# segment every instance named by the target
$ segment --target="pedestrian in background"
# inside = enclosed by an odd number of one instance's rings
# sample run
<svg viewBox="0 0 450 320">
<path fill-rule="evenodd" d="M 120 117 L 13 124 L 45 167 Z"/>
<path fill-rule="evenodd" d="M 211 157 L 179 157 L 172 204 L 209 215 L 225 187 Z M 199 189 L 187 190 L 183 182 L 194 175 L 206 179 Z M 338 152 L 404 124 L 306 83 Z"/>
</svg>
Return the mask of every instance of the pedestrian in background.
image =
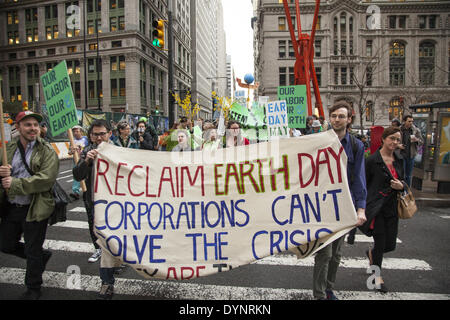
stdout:
<svg viewBox="0 0 450 320">
<path fill-rule="evenodd" d="M 318 133 L 322 131 L 321 128 L 321 124 L 319 120 L 313 120 L 313 122 L 311 126 L 311 131 L 308 133 L 311 134 Z"/>
<path fill-rule="evenodd" d="M 139 149 L 139 145 L 137 141 L 131 136 L 131 129 L 129 125 L 126 121 L 120 121 L 117 125 L 118 135 L 113 141 L 114 145 L 121 147 L 128 148 Z"/>
<path fill-rule="evenodd" d="M 365 214 L 366 198 L 367 194 L 365 177 L 364 156 L 364 149 L 361 141 L 356 139 L 352 140 L 347 129 L 349 128 L 352 120 L 352 108 L 346 101 L 337 101 L 329 110 L 329 115 L 331 124 L 341 143 L 347 156 L 347 174 L 351 196 L 357 213 L 357 222 L 356 227 L 362 225 L 366 220 Z M 325 300 L 338 300 L 333 291 L 337 272 L 341 258 L 341 249 L 344 236 L 343 236 L 324 247 L 316 253 L 313 275 L 313 294 L 315 299 Z M 357 150 L 354 156 L 353 152 L 353 146 L 355 145 Z"/>
<path fill-rule="evenodd" d="M 0 246 L 3 253 L 11 254 L 26 260 L 25 284 L 28 290 L 19 298 L 27 300 L 38 300 L 41 295 L 42 275 L 51 256 L 51 252 L 42 248 L 46 235 L 48 220 L 54 209 L 55 204 L 51 190 L 56 181 L 59 168 L 59 159 L 51 145 L 40 137 L 40 129 L 39 124 L 42 120 L 42 115 L 30 111 L 23 111 L 16 116 L 16 128 L 19 133 L 19 137 L 14 139 L 7 144 L 7 157 L 9 165 L 4 165 L 0 167 L 1 184 L 0 189 Z M 20 242 L 23 233 L 24 242 Z"/>
<path fill-rule="evenodd" d="M 74 141 L 74 146 L 71 146 L 68 153 L 69 155 L 73 155 L 76 151 L 78 154 L 78 156 L 80 156 L 82 151 L 89 143 L 87 136 L 83 136 L 82 130 L 82 126 L 77 125 L 72 128 L 72 130 Z M 76 200 L 80 199 L 81 189 L 80 181 L 73 179 L 72 186 L 72 193 L 70 193 L 70 196 Z M 75 162 L 74 165 L 75 167 Z"/>
<path fill-rule="evenodd" d="M 232 120 L 227 122 L 227 126 L 226 143 L 226 147 L 238 146 L 243 145 L 249 145 L 250 143 L 248 139 L 242 136 L 241 126 L 239 122 Z"/>
<path fill-rule="evenodd" d="M 131 136 L 135 140 L 136 140 L 139 146 L 139 149 L 148 150 L 154 150 L 153 140 L 151 136 L 147 131 L 146 133 L 146 122 L 144 121 L 139 121 L 137 124 L 136 129 Z"/>
<path fill-rule="evenodd" d="M 374 240 L 374 247 L 367 250 L 366 255 L 368 256 L 370 265 L 375 265 L 382 269 L 383 254 L 395 250 L 398 230 L 397 193 L 405 188 L 406 184 L 403 180 L 404 174 L 402 159 L 394 152 L 401 141 L 401 130 L 396 127 L 390 127 L 385 129 L 382 135 L 382 146 L 372 155 L 366 160 L 366 180 L 368 192 L 367 200 L 366 213 L 367 220 L 359 229 L 368 236 L 372 236 Z M 379 286 L 378 291 L 385 293 L 388 291 L 381 276 L 376 278 L 376 282 Z"/>
<path fill-rule="evenodd" d="M 417 154 L 417 147 L 423 145 L 423 139 L 421 135 L 420 131 L 413 123 L 413 117 L 410 115 L 405 115 L 403 119 L 403 123 L 400 127 L 402 135 L 402 144 L 398 146 L 401 150 L 401 154 L 403 158 L 405 179 L 406 183 L 411 186 L 412 175 L 412 171 L 414 166 L 414 159 Z"/>
<path fill-rule="evenodd" d="M 188 133 L 186 130 L 182 129 L 178 129 L 177 132 L 177 138 L 178 144 L 171 150 L 174 152 L 180 152 L 187 151 L 191 151 L 191 147 L 190 142 L 188 137 Z"/>
</svg>

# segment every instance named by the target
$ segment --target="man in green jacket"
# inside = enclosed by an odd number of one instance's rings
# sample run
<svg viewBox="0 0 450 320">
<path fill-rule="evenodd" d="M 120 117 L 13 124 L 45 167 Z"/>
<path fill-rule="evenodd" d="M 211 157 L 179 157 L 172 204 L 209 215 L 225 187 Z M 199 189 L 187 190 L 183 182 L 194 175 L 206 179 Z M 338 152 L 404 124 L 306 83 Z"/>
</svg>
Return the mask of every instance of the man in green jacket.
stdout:
<svg viewBox="0 0 450 320">
<path fill-rule="evenodd" d="M 54 202 L 51 190 L 56 180 L 59 169 L 59 159 L 51 145 L 39 137 L 40 133 L 39 123 L 43 120 L 41 115 L 30 111 L 23 111 L 16 116 L 16 127 L 20 135 L 7 144 L 7 154 L 8 164 L 0 165 L 0 176 L 1 180 L 0 195 L 1 218 L 0 227 L 0 248 L 3 253 L 11 254 L 26 259 L 26 268 L 25 283 L 27 290 L 20 298 L 38 300 L 41 294 L 42 276 L 46 265 L 52 253 L 42 248 L 45 239 L 48 221 L 54 209 Z M 30 174 L 24 165 L 23 157 L 34 175 Z M 19 242 L 23 233 L 24 243 Z M 23 147 L 24 155 L 21 155 L 20 147 Z"/>
</svg>

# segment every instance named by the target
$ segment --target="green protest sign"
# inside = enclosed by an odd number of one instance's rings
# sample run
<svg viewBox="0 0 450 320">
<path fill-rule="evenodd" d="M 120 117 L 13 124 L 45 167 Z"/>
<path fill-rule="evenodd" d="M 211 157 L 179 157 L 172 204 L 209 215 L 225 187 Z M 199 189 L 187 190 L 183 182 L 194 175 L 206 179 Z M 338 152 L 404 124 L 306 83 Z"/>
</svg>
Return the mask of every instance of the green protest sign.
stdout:
<svg viewBox="0 0 450 320">
<path fill-rule="evenodd" d="M 248 117 L 249 113 L 247 108 L 246 107 L 239 104 L 240 103 L 235 102 L 230 109 L 230 118 L 239 122 L 243 125 L 247 125 Z"/>
<path fill-rule="evenodd" d="M 288 122 L 289 128 L 304 128 L 306 127 L 307 107 L 306 85 L 297 85 L 293 86 L 282 86 L 278 87 L 278 100 L 285 100 L 287 104 L 287 108 Z"/>
<path fill-rule="evenodd" d="M 41 76 L 41 83 L 43 88 L 44 96 L 47 106 L 47 111 L 49 119 L 49 124 L 52 136 L 56 136 L 70 129 L 78 123 L 77 113 L 69 76 L 67 70 L 66 60 L 64 60 L 47 73 Z"/>
</svg>

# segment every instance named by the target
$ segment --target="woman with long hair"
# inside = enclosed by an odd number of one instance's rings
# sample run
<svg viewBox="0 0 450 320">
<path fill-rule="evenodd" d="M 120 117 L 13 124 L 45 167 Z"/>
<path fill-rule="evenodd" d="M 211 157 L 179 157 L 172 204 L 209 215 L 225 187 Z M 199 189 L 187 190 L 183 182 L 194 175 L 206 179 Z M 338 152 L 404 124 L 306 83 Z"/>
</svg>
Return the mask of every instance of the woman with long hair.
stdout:
<svg viewBox="0 0 450 320">
<path fill-rule="evenodd" d="M 240 123 L 236 121 L 232 120 L 227 123 L 226 145 L 226 147 L 245 145 L 249 145 L 250 143 L 248 139 L 242 136 L 241 127 Z"/>
<path fill-rule="evenodd" d="M 381 272 L 383 257 L 384 253 L 395 251 L 398 229 L 397 194 L 405 189 L 404 175 L 404 171 L 402 159 L 394 152 L 401 141 L 401 132 L 399 128 L 393 127 L 387 127 L 382 134 L 382 145 L 374 154 L 367 158 L 365 167 L 367 188 L 366 214 L 367 220 L 359 229 L 368 236 L 372 236 L 374 240 L 374 244 L 373 248 L 369 248 L 366 252 L 370 265 L 378 266 Z M 380 274 L 376 279 L 377 291 L 384 293 L 389 292 Z"/>
</svg>

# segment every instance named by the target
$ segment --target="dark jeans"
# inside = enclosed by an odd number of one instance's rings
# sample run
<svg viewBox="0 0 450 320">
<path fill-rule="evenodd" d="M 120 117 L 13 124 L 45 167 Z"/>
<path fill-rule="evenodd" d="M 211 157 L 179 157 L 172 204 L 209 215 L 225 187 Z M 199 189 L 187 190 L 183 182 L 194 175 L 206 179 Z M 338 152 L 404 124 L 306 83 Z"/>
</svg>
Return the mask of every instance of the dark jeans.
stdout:
<svg viewBox="0 0 450 320">
<path fill-rule="evenodd" d="M 85 195 L 86 193 L 83 194 L 84 202 L 87 214 L 89 229 L 90 234 L 92 242 L 95 248 L 95 249 L 99 249 L 100 247 L 96 242 L 98 238 L 97 237 L 94 232 L 94 214 L 92 206 L 89 205 L 85 199 Z"/>
<path fill-rule="evenodd" d="M 17 207 L 13 205 L 9 205 L 4 209 L 5 213 L 0 222 L 0 249 L 3 253 L 15 255 L 26 260 L 26 266 L 25 285 L 30 289 L 40 289 L 42 282 L 42 275 L 44 271 L 43 252 L 43 245 L 46 234 L 48 219 L 38 222 L 26 222 L 26 218 L 29 207 Z M 19 242 L 23 233 L 24 239 L 24 243 Z"/>
<path fill-rule="evenodd" d="M 105 284 L 114 285 L 115 281 L 115 279 L 114 274 L 115 268 L 101 268 L 100 266 L 100 277 L 102 281 L 102 284 Z"/>
<path fill-rule="evenodd" d="M 376 217 L 375 220 L 373 233 L 374 245 L 372 252 L 373 265 L 377 265 L 381 271 L 383 258 L 384 253 L 390 252 L 396 249 L 396 243 L 398 232 L 398 224 L 399 220 L 397 216 L 392 215 L 388 216 L 383 215 L 383 213 L 379 213 Z"/>
<path fill-rule="evenodd" d="M 412 173 L 414 165 L 414 158 L 412 158 L 404 157 L 404 163 L 405 181 L 409 187 L 411 187 Z"/>
</svg>

